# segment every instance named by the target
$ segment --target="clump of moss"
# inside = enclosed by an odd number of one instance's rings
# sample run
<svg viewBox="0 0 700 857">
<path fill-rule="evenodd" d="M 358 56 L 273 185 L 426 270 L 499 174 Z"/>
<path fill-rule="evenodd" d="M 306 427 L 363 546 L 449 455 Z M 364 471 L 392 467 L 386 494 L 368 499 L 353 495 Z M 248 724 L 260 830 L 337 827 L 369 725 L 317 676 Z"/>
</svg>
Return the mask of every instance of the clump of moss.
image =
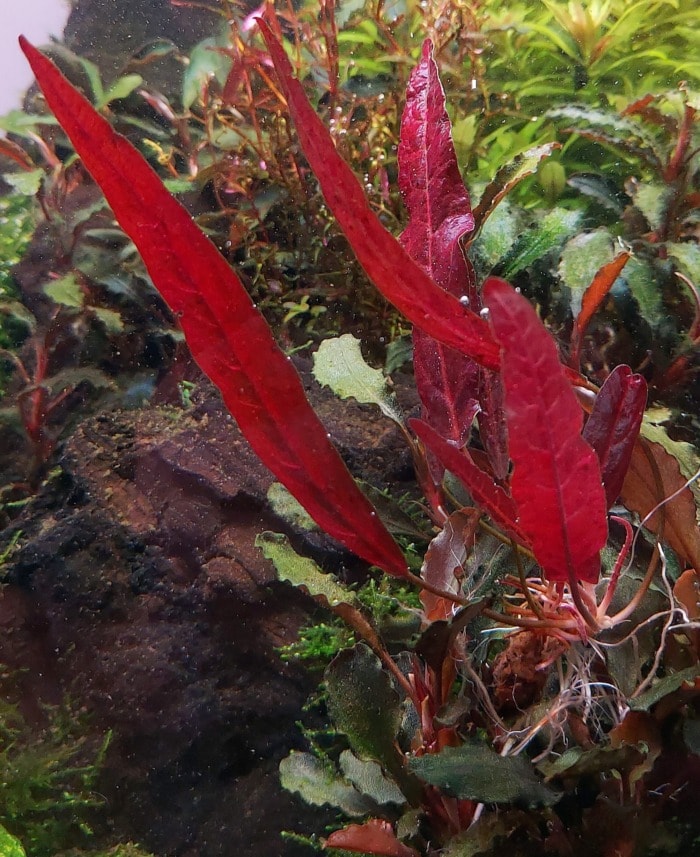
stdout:
<svg viewBox="0 0 700 857">
<path fill-rule="evenodd" d="M 95 784 L 110 738 L 109 734 L 99 743 L 87 736 L 84 720 L 66 705 L 46 709 L 46 725 L 38 731 L 30 727 L 15 704 L 2 699 L 0 703 L 0 824 L 10 834 L 18 839 L 30 857 L 49 857 L 64 849 L 86 845 L 92 833 L 90 818 L 104 801 L 95 790 Z"/>
</svg>

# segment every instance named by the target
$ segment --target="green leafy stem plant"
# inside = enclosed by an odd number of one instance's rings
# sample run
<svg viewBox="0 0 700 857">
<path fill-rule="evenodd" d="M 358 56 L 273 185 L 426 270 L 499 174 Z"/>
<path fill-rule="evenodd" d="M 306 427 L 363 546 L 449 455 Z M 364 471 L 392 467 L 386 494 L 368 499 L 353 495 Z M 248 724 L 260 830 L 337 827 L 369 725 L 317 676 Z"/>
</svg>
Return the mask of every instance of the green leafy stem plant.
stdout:
<svg viewBox="0 0 700 857">
<path fill-rule="evenodd" d="M 645 424 L 646 383 L 626 366 L 616 367 L 599 390 L 578 372 L 576 339 L 564 364 L 556 343 L 524 296 L 496 277 L 480 285 L 463 249 L 506 193 L 555 148 L 546 144 L 502 171 L 473 212 L 459 173 L 432 45 L 427 40 L 408 84 L 398 155 L 400 186 L 410 221 L 398 240 L 382 225 L 291 70 L 278 20 L 269 7 L 258 22 L 304 154 L 333 213 L 369 278 L 413 326 L 415 378 L 422 404 L 421 417 L 405 423 L 388 396 L 377 397 L 383 412 L 400 425 L 412 452 L 431 524 L 437 529 L 417 576 L 375 508 L 354 482 L 304 395 L 300 379 L 233 271 L 133 147 L 24 38 L 20 41 L 54 113 L 140 254 L 156 287 L 178 318 L 193 357 L 214 383 L 256 453 L 324 531 L 384 573 L 420 588 L 422 634 L 402 658 L 393 658 L 370 619 L 342 586 L 271 534 L 260 541 L 285 578 L 304 587 L 346 621 L 363 642 L 337 656 L 326 675 L 330 715 L 354 752 L 340 756 L 341 780 L 324 760 L 302 757 L 302 779 L 343 786 L 357 816 L 375 816 L 331 834 L 327 847 L 409 857 L 451 847 L 488 816 L 486 805 L 558 807 L 568 782 L 589 765 L 606 800 L 608 772 L 620 774 L 617 806 L 636 799 L 650 757 L 626 716 L 636 706 L 643 712 L 676 693 L 694 692 L 699 671 L 694 636 L 698 626 L 674 588 L 670 568 L 699 568 L 700 544 L 693 493 L 693 457 L 673 449 L 653 426 Z M 654 621 L 662 623 L 661 643 L 628 694 L 616 686 L 609 654 Z M 586 292 L 573 326 L 579 339 L 630 255 L 626 250 L 600 268 Z M 579 750 L 599 743 L 604 753 L 545 767 L 550 754 L 562 751 L 578 718 Z M 644 569 L 637 569 L 636 536 L 628 512 L 608 514 L 619 498 L 643 520 L 651 541 Z M 469 644 L 476 626 L 502 637 L 500 654 L 480 664 Z M 641 618 L 656 579 L 667 599 L 666 607 Z M 607 551 L 609 522 L 622 546 L 602 574 L 601 551 Z M 550 737 L 534 768 L 524 751 L 547 732 Z M 562 817 L 548 809 L 563 855 L 568 842 Z M 509 690 L 524 718 L 513 725 L 504 716 Z M 370 371 L 348 395 L 361 399 L 375 385 Z M 662 644 L 672 630 L 683 641 L 672 659 Z M 531 666 L 528 681 L 514 667 L 519 647 Z M 358 365 L 346 353 L 337 363 Z M 545 694 L 548 677 L 558 686 Z"/>
</svg>

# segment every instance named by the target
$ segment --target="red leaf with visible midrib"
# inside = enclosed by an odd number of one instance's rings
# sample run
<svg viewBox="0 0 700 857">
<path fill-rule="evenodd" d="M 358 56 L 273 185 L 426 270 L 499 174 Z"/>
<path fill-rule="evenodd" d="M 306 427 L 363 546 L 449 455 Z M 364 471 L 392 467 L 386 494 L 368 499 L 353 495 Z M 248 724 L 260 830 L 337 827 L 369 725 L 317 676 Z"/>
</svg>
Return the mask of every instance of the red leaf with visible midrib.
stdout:
<svg viewBox="0 0 700 857">
<path fill-rule="evenodd" d="M 504 490 L 494 482 L 492 478 L 476 465 L 466 450 L 461 450 L 444 439 L 426 423 L 413 418 L 409 423 L 409 427 L 450 472 L 460 479 L 471 494 L 473 501 L 487 513 L 497 525 L 521 542 L 528 543 L 528 538 L 518 525 L 516 505 Z"/>
<path fill-rule="evenodd" d="M 425 40 L 421 60 L 412 73 L 408 84 L 398 146 L 399 186 L 409 214 L 409 223 L 399 239 L 411 257 L 441 288 L 464 301 L 473 309 L 480 309 L 474 269 L 464 255 L 460 242 L 461 237 L 475 228 L 470 201 L 460 175 L 445 106 L 445 99 L 430 41 Z M 462 444 L 466 441 L 477 404 L 480 368 L 472 359 L 440 343 L 417 326 L 413 333 L 415 379 L 422 404 L 424 419 L 444 437 Z"/>
<path fill-rule="evenodd" d="M 319 183 L 326 202 L 339 224 L 364 270 L 383 295 L 414 324 L 439 341 L 471 357 L 483 365 L 496 370 L 499 364 L 499 349 L 489 328 L 478 315 L 461 304 L 457 298 L 438 287 L 412 259 L 398 241 L 383 226 L 368 204 L 361 185 L 350 168 L 338 154 L 329 133 L 311 106 L 300 83 L 293 76 L 290 63 L 272 28 L 278 27 L 272 7 L 268 5 L 264 19 L 258 20 L 292 116 L 302 149 Z"/>
<path fill-rule="evenodd" d="M 333 832 L 325 841 L 325 847 L 355 852 L 362 852 L 383 857 L 419 857 L 418 852 L 398 840 L 390 823 L 380 819 L 372 819 L 361 825 L 352 824 L 343 829 Z"/>
<path fill-rule="evenodd" d="M 631 253 L 626 251 L 621 253 L 598 270 L 592 282 L 586 290 L 583 296 L 581 309 L 575 321 L 571 339 L 571 351 L 570 364 L 574 370 L 579 370 L 579 355 L 582 338 L 591 319 L 609 292 L 630 257 Z"/>
<path fill-rule="evenodd" d="M 597 396 L 591 413 L 583 430 L 583 436 L 598 455 L 608 508 L 614 504 L 620 494 L 639 432 L 646 405 L 647 395 L 647 383 L 640 374 L 633 374 L 629 366 L 621 365 L 614 369 L 606 380 Z"/>
<path fill-rule="evenodd" d="M 275 343 L 270 330 L 231 268 L 178 202 L 167 191 L 154 171 L 126 139 L 120 136 L 65 79 L 53 64 L 22 37 L 20 43 L 50 106 L 86 166 L 102 190 L 121 226 L 135 243 L 159 292 L 178 317 L 193 357 L 220 390 L 226 404 L 258 456 L 327 532 L 359 555 L 398 577 L 407 574 L 403 555 L 352 478 L 305 397 L 301 381 L 292 364 Z"/>
<path fill-rule="evenodd" d="M 512 466 L 511 492 L 518 509 L 518 524 L 528 536 L 538 562 L 549 581 L 597 582 L 600 569 L 599 553 L 607 539 L 606 502 L 596 453 L 581 436 L 583 418 L 581 409 L 561 366 L 555 344 L 529 302 L 502 280 L 491 278 L 484 284 L 484 301 L 489 308 L 493 326 L 502 346 L 502 370 Z"/>
</svg>

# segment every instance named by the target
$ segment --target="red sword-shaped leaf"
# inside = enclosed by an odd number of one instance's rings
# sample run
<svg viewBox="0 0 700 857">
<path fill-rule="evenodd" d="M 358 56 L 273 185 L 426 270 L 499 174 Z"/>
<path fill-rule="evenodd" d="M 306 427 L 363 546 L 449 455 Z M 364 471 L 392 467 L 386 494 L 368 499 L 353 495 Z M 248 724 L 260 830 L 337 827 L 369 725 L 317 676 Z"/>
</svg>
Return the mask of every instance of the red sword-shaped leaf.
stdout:
<svg viewBox="0 0 700 857">
<path fill-rule="evenodd" d="M 40 52 L 22 37 L 20 42 L 48 102 L 85 165 L 101 188 L 120 225 L 135 243 L 159 292 L 179 319 L 193 357 L 220 390 L 226 404 L 258 456 L 316 520 L 323 529 L 360 556 L 398 577 L 407 573 L 403 555 L 352 478 L 306 398 L 297 371 L 277 345 L 268 326 L 233 271 L 183 207 L 167 191 L 154 171 L 126 139 L 114 132 L 110 125 Z"/>
</svg>

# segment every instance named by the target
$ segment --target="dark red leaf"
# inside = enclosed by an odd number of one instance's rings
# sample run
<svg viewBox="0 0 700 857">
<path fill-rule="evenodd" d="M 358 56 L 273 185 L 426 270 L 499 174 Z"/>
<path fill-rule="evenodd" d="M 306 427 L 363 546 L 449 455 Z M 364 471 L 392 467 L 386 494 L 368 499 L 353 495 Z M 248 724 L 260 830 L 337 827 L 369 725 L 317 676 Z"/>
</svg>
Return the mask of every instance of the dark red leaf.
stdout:
<svg viewBox="0 0 700 857">
<path fill-rule="evenodd" d="M 219 388 L 226 404 L 259 457 L 327 532 L 359 555 L 396 576 L 405 576 L 407 567 L 401 552 L 352 478 L 305 397 L 301 381 L 291 363 L 275 343 L 270 330 L 231 268 L 178 202 L 166 191 L 157 175 L 135 149 L 109 125 L 42 54 L 21 37 L 20 42 L 48 102 L 86 166 L 103 191 L 120 225 L 135 243 L 158 290 L 179 319 L 194 360 Z"/>
<path fill-rule="evenodd" d="M 583 436 L 597 454 L 606 495 L 608 509 L 614 504 L 620 494 L 640 428 L 647 400 L 647 383 L 640 374 L 633 374 L 628 366 L 621 365 L 615 368 L 603 385 L 597 396 L 591 413 L 583 430 Z"/>
<path fill-rule="evenodd" d="M 409 214 L 408 224 L 399 240 L 411 257 L 440 287 L 478 311 L 480 306 L 474 269 L 462 250 L 460 239 L 475 227 L 470 200 L 461 178 L 451 135 L 451 129 L 445 106 L 445 98 L 430 40 L 425 40 L 421 60 L 412 73 L 408 84 L 398 147 L 399 186 Z M 440 343 L 417 326 L 413 334 L 413 361 L 416 383 L 423 408 L 423 418 L 444 437 L 461 445 L 465 443 L 477 407 L 480 369 L 472 359 Z"/>
<path fill-rule="evenodd" d="M 624 251 L 598 270 L 592 282 L 586 290 L 583 296 L 581 309 L 575 321 L 571 339 L 570 364 L 577 371 L 579 367 L 579 354 L 582 337 L 591 319 L 605 298 L 630 257 L 631 253 Z"/>
<path fill-rule="evenodd" d="M 492 334 L 481 318 L 440 287 L 415 263 L 397 240 L 383 226 L 367 202 L 361 184 L 337 152 L 329 133 L 311 106 L 299 81 L 293 77 L 291 65 L 272 28 L 277 26 L 273 8 L 268 5 L 264 19 L 258 21 L 272 59 L 305 155 L 319 183 L 325 199 L 366 273 L 385 297 L 415 325 L 437 340 L 471 357 L 483 365 L 495 369 L 499 363 L 499 351 Z"/>
<path fill-rule="evenodd" d="M 325 847 L 355 852 L 362 852 L 383 857 L 419 857 L 418 851 L 402 843 L 397 838 L 390 823 L 380 819 L 372 819 L 361 825 L 353 824 L 343 829 L 334 832 L 325 840 Z"/>
<path fill-rule="evenodd" d="M 477 466 L 471 458 L 467 450 L 461 450 L 444 439 L 426 423 L 413 418 L 409 423 L 409 427 L 448 470 L 464 483 L 475 503 L 485 511 L 497 525 L 521 542 L 527 543 L 528 539 L 516 522 L 516 507 L 513 501 L 503 489 L 495 483 L 491 477 Z"/>
<path fill-rule="evenodd" d="M 607 539 L 606 502 L 597 457 L 581 435 L 583 414 L 559 361 L 556 345 L 528 301 L 502 280 L 489 277 L 484 286 L 484 300 L 489 309 L 495 332 L 502 345 L 502 368 L 510 455 L 512 460 L 511 491 L 519 512 L 518 523 L 529 539 L 536 557 L 547 578 L 552 581 L 597 581 L 600 569 L 599 553 Z"/>
</svg>

